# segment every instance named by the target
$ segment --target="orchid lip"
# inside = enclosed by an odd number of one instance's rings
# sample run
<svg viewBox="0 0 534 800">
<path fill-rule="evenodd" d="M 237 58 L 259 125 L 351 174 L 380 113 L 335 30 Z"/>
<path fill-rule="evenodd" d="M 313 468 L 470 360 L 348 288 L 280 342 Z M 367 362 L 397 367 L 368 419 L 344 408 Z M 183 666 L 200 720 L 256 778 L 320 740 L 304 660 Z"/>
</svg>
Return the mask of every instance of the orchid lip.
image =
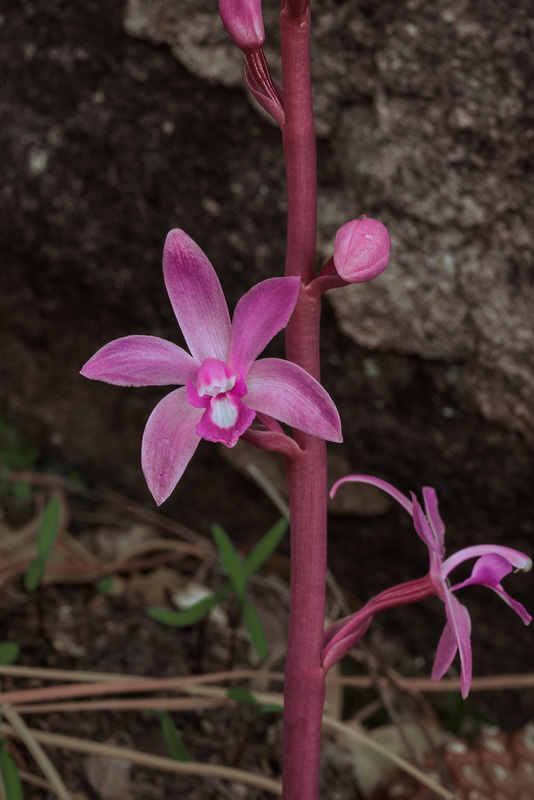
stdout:
<svg viewBox="0 0 534 800">
<path fill-rule="evenodd" d="M 441 572 L 442 576 L 446 577 L 460 564 L 469 559 L 485 555 L 498 555 L 505 559 L 516 571 L 528 572 L 532 567 L 532 562 L 530 558 L 521 552 L 509 547 L 493 545 L 475 545 L 461 550 L 449 557 L 443 562 Z"/>
</svg>

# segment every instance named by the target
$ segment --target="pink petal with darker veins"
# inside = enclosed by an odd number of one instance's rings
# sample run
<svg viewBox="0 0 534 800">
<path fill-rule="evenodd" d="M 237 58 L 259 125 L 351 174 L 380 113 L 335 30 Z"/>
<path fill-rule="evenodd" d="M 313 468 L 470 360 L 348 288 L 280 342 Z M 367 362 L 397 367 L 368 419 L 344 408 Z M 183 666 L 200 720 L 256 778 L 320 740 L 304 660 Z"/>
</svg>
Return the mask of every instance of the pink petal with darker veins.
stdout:
<svg viewBox="0 0 534 800">
<path fill-rule="evenodd" d="M 298 277 L 285 277 L 265 280 L 254 286 L 239 300 L 233 316 L 229 360 L 229 366 L 237 372 L 240 368 L 246 375 L 250 366 L 275 335 L 287 325 L 298 298 L 301 283 Z"/>
<path fill-rule="evenodd" d="M 468 695 L 472 677 L 472 655 L 470 638 L 471 630 L 471 622 L 469 612 L 450 592 L 446 592 L 444 598 L 445 607 L 448 626 L 455 640 L 460 655 L 461 667 L 461 688 L 463 699 Z M 445 662 L 443 659 L 439 672 Z M 440 654 L 438 645 L 438 651 L 436 660 Z"/>
<path fill-rule="evenodd" d="M 220 283 L 211 262 L 191 238 L 180 229 L 173 229 L 167 235 L 163 255 L 163 269 L 166 288 L 176 317 L 188 346 L 194 358 L 201 363 L 208 357 L 217 358 L 226 362 L 228 358 L 231 325 L 228 309 Z"/>
<path fill-rule="evenodd" d="M 278 359 L 266 359 L 255 361 L 251 367 L 246 379 L 248 392 L 244 401 L 246 405 L 258 412 L 266 414 L 299 430 L 326 440 L 337 442 L 342 442 L 341 425 L 337 408 L 324 388 L 304 370 L 291 362 Z"/>
<path fill-rule="evenodd" d="M 200 366 L 185 350 L 170 342 L 157 337 L 142 335 L 134 335 L 115 340 L 102 347 L 84 366 L 80 372 L 84 377 L 122 386 L 149 386 L 185 384 L 189 380 L 194 380 Z"/>
<path fill-rule="evenodd" d="M 173 491 L 200 442 L 200 438 L 196 432 L 196 427 L 204 411 L 191 406 L 187 400 L 187 389 L 183 387 L 168 394 L 155 408 L 149 418 L 144 432 L 142 446 L 142 468 L 149 488 L 157 504 L 161 505 Z"/>
<path fill-rule="evenodd" d="M 425 511 L 427 517 L 437 545 L 438 545 L 440 555 L 443 559 L 445 552 L 444 540 L 445 532 L 445 526 L 439 513 L 437 495 L 436 491 L 431 487 L 423 487 L 423 496 Z"/>
</svg>

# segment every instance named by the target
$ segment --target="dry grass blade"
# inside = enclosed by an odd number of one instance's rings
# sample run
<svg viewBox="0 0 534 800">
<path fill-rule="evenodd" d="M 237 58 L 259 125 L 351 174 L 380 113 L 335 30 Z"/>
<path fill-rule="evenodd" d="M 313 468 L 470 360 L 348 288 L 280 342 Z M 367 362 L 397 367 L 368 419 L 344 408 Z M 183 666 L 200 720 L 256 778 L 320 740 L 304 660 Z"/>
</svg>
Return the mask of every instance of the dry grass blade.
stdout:
<svg viewBox="0 0 534 800">
<path fill-rule="evenodd" d="M 34 729 L 26 729 L 35 740 L 50 747 L 89 754 L 95 754 L 124 760 L 134 764 L 173 773 L 194 775 L 201 777 L 215 778 L 242 783 L 268 791 L 277 796 L 281 796 L 282 790 L 281 783 L 270 778 L 242 770 L 221 765 L 193 762 L 179 762 L 165 757 L 157 756 L 121 747 L 102 744 L 68 736 L 39 731 Z M 22 738 L 18 730 L 10 725 L 4 725 L 3 730 L 4 736 Z"/>
<path fill-rule="evenodd" d="M 47 778 L 51 787 L 60 800 L 72 800 L 71 796 L 64 784 L 56 769 L 42 748 L 33 731 L 28 728 L 18 713 L 12 708 L 7 705 L 3 707 L 3 713 L 10 723 L 17 736 L 22 740 Z"/>
</svg>

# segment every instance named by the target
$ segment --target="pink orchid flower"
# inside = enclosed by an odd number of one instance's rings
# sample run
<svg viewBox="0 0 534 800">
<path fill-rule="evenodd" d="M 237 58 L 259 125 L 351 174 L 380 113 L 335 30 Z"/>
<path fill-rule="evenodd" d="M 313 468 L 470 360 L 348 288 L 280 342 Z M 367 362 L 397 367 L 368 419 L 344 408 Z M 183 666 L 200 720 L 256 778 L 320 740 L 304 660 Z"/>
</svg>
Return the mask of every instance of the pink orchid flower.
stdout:
<svg viewBox="0 0 534 800">
<path fill-rule="evenodd" d="M 164 280 L 173 309 L 191 354 L 175 344 L 157 337 L 137 335 L 117 339 L 102 347 L 83 367 L 81 374 L 88 378 L 122 386 L 186 385 L 171 392 L 154 409 L 145 428 L 142 446 L 142 467 L 148 486 L 158 505 L 165 501 L 174 489 L 202 438 L 232 447 L 252 423 L 257 412 L 323 439 L 342 441 L 338 410 L 324 388 L 303 369 L 288 361 L 274 358 L 255 360 L 271 339 L 287 324 L 299 296 L 300 279 L 295 277 L 268 279 L 254 286 L 238 302 L 231 322 L 226 302 L 215 270 L 206 256 L 187 234 L 176 228 L 167 235 L 163 255 Z"/>
<path fill-rule="evenodd" d="M 467 586 L 479 584 L 492 589 L 517 613 L 526 625 L 530 624 L 532 617 L 521 604 L 509 596 L 501 585 L 502 579 L 513 571 L 529 571 L 533 565 L 531 559 L 519 551 L 505 546 L 489 545 L 477 545 L 465 548 L 446 559 L 444 541 L 445 527 L 439 513 L 436 492 L 432 487 L 423 487 L 424 513 L 415 495 L 411 493 L 411 500 L 386 481 L 367 475 L 352 475 L 339 480 L 332 489 L 332 495 L 341 484 L 350 481 L 372 484 L 386 491 L 411 514 L 416 532 L 428 547 L 430 559 L 429 579 L 434 593 L 444 601 L 447 621 L 438 645 L 432 672 L 432 680 L 439 680 L 446 673 L 459 650 L 461 665 L 461 688 L 463 697 L 467 697 L 472 679 L 471 622 L 468 611 L 457 599 L 454 593 Z M 449 580 L 450 573 L 460 564 L 472 558 L 477 558 L 469 578 L 452 586 Z"/>
</svg>

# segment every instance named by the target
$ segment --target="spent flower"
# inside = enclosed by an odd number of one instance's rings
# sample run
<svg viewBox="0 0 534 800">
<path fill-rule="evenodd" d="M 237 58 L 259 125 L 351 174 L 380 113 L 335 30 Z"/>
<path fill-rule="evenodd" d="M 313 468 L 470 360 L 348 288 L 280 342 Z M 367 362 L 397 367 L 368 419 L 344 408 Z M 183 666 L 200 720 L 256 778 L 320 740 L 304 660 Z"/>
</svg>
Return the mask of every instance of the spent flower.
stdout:
<svg viewBox="0 0 534 800">
<path fill-rule="evenodd" d="M 191 354 L 174 343 L 154 336 L 138 335 L 124 337 L 106 344 L 82 367 L 81 374 L 88 378 L 122 386 L 184 385 L 164 397 L 151 414 L 144 432 L 142 448 L 142 467 L 149 488 L 159 506 L 171 494 L 202 438 L 232 447 L 253 422 L 257 412 L 323 439 L 342 441 L 339 414 L 329 395 L 317 381 L 299 366 L 278 358 L 257 359 L 270 340 L 287 324 L 299 295 L 301 279 L 294 277 L 268 279 L 252 287 L 237 303 L 232 322 L 219 280 L 208 258 L 186 233 L 176 228 L 167 235 L 163 257 L 164 280 L 174 312 Z"/>
</svg>

